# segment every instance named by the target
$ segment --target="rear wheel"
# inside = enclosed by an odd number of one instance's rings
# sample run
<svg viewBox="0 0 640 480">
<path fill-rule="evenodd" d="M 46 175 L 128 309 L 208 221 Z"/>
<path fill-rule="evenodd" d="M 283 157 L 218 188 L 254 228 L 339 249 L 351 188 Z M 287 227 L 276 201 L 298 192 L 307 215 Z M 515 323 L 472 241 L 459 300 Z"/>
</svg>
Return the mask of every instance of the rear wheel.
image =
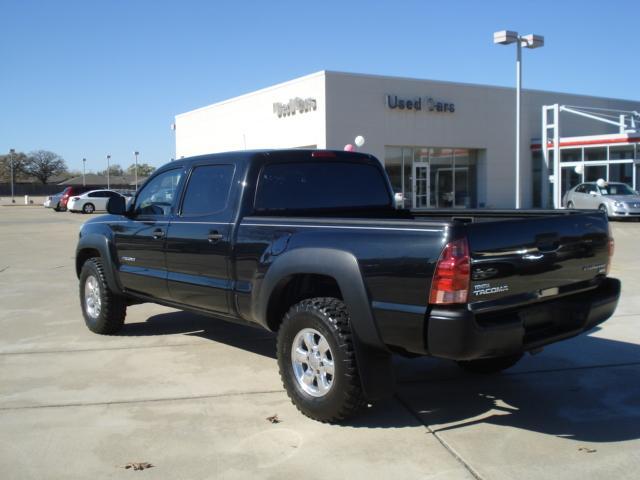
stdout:
<svg viewBox="0 0 640 480">
<path fill-rule="evenodd" d="M 338 422 L 352 416 L 366 404 L 360 381 L 353 345 L 349 317 L 345 304 L 340 300 L 335 298 L 321 297 L 304 300 L 293 306 L 286 314 L 278 333 L 278 350 L 277 355 L 281 379 L 292 402 L 304 415 L 322 422 Z"/>
<path fill-rule="evenodd" d="M 480 374 L 488 374 L 497 373 L 513 366 L 522 358 L 523 354 L 519 353 L 513 355 L 491 358 L 473 360 L 459 361 L 457 362 L 460 367 L 469 372 Z"/>
<path fill-rule="evenodd" d="M 90 214 L 94 212 L 95 210 L 95 206 L 91 203 L 86 203 L 82 208 L 83 213 L 88 214 Z"/>
<path fill-rule="evenodd" d="M 109 287 L 107 283 L 101 258 L 91 258 L 84 263 L 80 277 L 80 287 L 79 291 L 82 311 L 86 325 L 92 332 L 100 334 L 115 334 L 122 328 L 126 314 L 126 302 L 124 298 L 114 293 Z"/>
</svg>

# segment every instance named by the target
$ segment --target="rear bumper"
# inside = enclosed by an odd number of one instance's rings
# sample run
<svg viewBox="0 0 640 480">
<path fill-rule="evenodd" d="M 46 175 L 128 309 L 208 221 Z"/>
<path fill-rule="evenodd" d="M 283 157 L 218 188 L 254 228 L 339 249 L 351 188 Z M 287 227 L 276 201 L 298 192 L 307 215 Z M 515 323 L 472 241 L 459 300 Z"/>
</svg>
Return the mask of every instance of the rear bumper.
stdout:
<svg viewBox="0 0 640 480">
<path fill-rule="evenodd" d="M 434 308 L 427 316 L 427 324 L 425 329 L 427 350 L 431 356 L 460 360 L 466 360 L 499 356 L 532 350 L 548 344 L 572 337 L 589 330 L 609 318 L 615 311 L 620 293 L 620 281 L 607 277 L 597 289 L 505 311 L 481 315 L 476 314 L 466 309 L 454 309 Z"/>
</svg>

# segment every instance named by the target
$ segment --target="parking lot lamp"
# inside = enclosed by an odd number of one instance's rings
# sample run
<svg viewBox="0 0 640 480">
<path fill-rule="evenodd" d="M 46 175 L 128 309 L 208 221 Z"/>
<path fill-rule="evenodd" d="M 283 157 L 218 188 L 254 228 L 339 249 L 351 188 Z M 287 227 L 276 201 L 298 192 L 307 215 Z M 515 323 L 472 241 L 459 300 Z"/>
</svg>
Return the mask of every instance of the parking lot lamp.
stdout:
<svg viewBox="0 0 640 480">
<path fill-rule="evenodd" d="M 13 149 L 10 149 L 10 165 L 11 187 L 11 195 L 12 203 L 15 203 L 14 192 L 14 159 L 15 149 L 11 148 Z"/>
<path fill-rule="evenodd" d="M 107 160 L 107 189 L 110 189 L 110 160 L 111 156 L 109 154 L 106 156 Z"/>
<path fill-rule="evenodd" d="M 532 49 L 544 46 L 544 37 L 539 35 L 532 34 L 521 36 L 517 32 L 504 30 L 495 32 L 493 38 L 494 44 L 508 45 L 516 42 L 516 141 L 516 177 L 515 208 L 519 209 L 521 205 L 520 190 L 520 149 L 521 127 L 521 57 L 522 47 Z"/>
<path fill-rule="evenodd" d="M 134 151 L 135 161 L 135 188 L 137 192 L 138 186 L 138 157 L 139 153 L 138 151 Z"/>
<path fill-rule="evenodd" d="M 82 159 L 83 163 L 83 186 L 86 186 L 85 178 L 86 168 L 86 158 L 84 158 Z"/>
</svg>

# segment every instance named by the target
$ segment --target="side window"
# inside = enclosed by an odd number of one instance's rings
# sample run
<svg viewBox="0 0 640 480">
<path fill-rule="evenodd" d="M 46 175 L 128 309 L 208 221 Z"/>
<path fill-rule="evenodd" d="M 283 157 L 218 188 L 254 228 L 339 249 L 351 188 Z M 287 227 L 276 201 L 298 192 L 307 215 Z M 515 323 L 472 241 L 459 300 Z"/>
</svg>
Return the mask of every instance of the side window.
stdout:
<svg viewBox="0 0 640 480">
<path fill-rule="evenodd" d="M 200 166 L 194 168 L 188 182 L 182 208 L 182 215 L 186 216 L 212 214 L 223 210 L 226 208 L 234 172 L 234 165 L 210 165 L 208 166 Z"/>
<path fill-rule="evenodd" d="M 577 187 L 576 186 L 575 192 L 580 193 L 585 193 L 585 186 L 586 185 L 582 184 Z"/>
<path fill-rule="evenodd" d="M 99 192 L 93 192 L 88 194 L 88 197 L 92 198 L 99 197 Z"/>
<path fill-rule="evenodd" d="M 165 216 L 169 215 L 175 194 L 176 189 L 182 175 L 182 169 L 175 169 L 160 174 L 147 183 L 136 198 L 133 210 L 133 216 L 143 215 Z"/>
</svg>

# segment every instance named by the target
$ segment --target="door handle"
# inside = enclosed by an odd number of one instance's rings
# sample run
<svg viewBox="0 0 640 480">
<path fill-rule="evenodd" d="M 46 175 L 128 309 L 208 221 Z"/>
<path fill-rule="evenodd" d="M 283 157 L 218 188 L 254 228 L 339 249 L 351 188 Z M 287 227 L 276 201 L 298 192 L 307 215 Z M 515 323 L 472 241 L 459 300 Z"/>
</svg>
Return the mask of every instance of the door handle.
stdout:
<svg viewBox="0 0 640 480">
<path fill-rule="evenodd" d="M 152 238 L 157 240 L 163 238 L 165 234 L 163 230 L 161 229 L 155 229 L 152 234 Z"/>
<path fill-rule="evenodd" d="M 223 235 L 217 231 L 210 231 L 208 235 L 208 241 L 211 243 L 215 243 L 223 238 Z"/>
</svg>

